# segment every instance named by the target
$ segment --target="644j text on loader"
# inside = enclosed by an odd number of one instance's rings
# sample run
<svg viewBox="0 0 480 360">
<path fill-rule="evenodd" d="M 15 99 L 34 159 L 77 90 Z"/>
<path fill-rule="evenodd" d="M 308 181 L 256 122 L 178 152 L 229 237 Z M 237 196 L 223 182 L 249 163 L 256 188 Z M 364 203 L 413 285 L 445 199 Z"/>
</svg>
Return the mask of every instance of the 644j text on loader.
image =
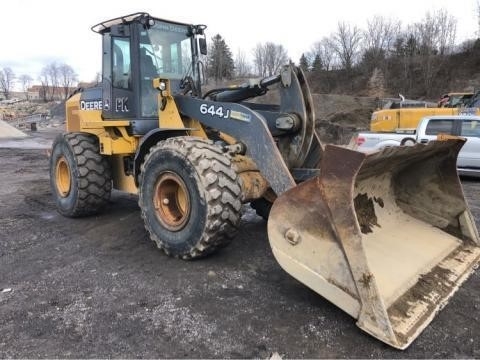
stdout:
<svg viewBox="0 0 480 360">
<path fill-rule="evenodd" d="M 478 264 L 480 255 L 479 236 L 456 172 L 456 158 L 463 141 L 452 139 L 417 146 L 390 148 L 380 152 L 367 154 L 332 145 L 322 145 L 315 132 L 313 104 L 307 81 L 301 69 L 292 65 L 283 66 L 277 75 L 235 86 L 202 92 L 203 64 L 200 57 L 206 54 L 205 26 L 161 20 L 146 13 L 135 13 L 103 22 L 91 28 L 103 37 L 102 82 L 99 86 L 76 92 L 66 102 L 66 131 L 54 140 L 50 161 L 51 185 L 58 211 L 69 218 L 97 214 L 107 204 L 112 188 L 136 194 L 145 226 L 152 240 L 168 255 L 184 259 L 202 257 L 228 244 L 235 234 L 241 215 L 241 204 L 249 202 L 268 222 L 268 237 L 275 258 L 288 273 L 357 319 L 357 325 L 373 336 L 399 349 L 405 349 L 428 324 Z M 278 104 L 257 104 L 246 100 L 266 94 L 275 85 L 281 98 Z"/>
</svg>

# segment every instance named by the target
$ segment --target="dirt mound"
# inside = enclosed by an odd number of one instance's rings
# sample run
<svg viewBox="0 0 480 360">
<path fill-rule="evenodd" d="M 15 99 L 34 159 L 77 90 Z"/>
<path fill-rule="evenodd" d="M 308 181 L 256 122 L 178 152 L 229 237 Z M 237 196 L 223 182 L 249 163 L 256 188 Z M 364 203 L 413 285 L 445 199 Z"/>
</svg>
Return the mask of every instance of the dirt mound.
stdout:
<svg viewBox="0 0 480 360">
<path fill-rule="evenodd" d="M 316 118 L 320 120 L 328 120 L 333 116 L 340 113 L 344 114 L 349 113 L 353 114 L 351 118 L 357 113 L 358 109 L 366 109 L 373 111 L 376 105 L 375 98 L 335 94 L 312 94 L 312 99 L 313 99 Z M 370 119 L 370 115 L 366 120 L 363 113 L 359 113 L 356 117 L 355 123 L 358 122 L 368 122 Z"/>
<path fill-rule="evenodd" d="M 312 98 L 314 107 L 316 122 L 316 128 L 321 140 L 323 143 L 344 144 L 348 144 L 351 138 L 356 132 L 368 130 L 372 112 L 376 109 L 376 99 L 373 97 L 367 97 L 333 94 L 312 94 Z M 265 103 L 279 103 L 280 98 L 277 90 L 274 88 L 265 95 L 251 100 L 252 102 Z"/>
<path fill-rule="evenodd" d="M 352 136 L 357 132 L 367 130 L 369 126 L 371 115 L 375 108 L 376 103 L 375 98 L 333 94 L 312 94 L 314 104 L 316 117 L 316 128 L 321 140 L 323 143 L 344 144 L 348 144 Z"/>
<path fill-rule="evenodd" d="M 26 134 L 12 126 L 2 120 L 0 120 L 0 138 L 22 138 L 27 136 Z"/>
<path fill-rule="evenodd" d="M 53 101 L 45 103 L 46 102 L 32 101 L 23 101 L 16 103 L 5 106 L 0 107 L 0 119 L 6 120 L 10 120 L 23 118 L 28 117 L 34 115 L 40 115 L 61 118 L 65 118 L 65 101 Z"/>
<path fill-rule="evenodd" d="M 339 112 L 332 115 L 327 120 L 317 119 L 316 124 L 316 129 L 323 143 L 329 143 L 345 145 L 349 143 L 351 137 L 360 131 L 368 130 L 372 110 L 368 108 L 358 108 L 348 112 Z"/>
<path fill-rule="evenodd" d="M 334 114 L 330 116 L 327 120 L 332 123 L 336 124 L 340 126 L 349 126 L 359 128 L 357 129 L 362 130 L 369 129 L 372 110 L 368 108 L 357 108 L 350 111 L 342 111 Z"/>
</svg>

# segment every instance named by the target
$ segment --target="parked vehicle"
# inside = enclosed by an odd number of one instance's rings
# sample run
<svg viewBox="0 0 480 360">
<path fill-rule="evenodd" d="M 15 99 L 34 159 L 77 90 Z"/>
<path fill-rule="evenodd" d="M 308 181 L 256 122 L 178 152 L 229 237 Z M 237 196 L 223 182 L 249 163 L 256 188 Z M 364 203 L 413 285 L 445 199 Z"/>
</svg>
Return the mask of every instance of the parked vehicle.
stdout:
<svg viewBox="0 0 480 360">
<path fill-rule="evenodd" d="M 390 132 L 394 133 L 399 129 L 407 129 L 414 130 L 418 125 L 421 119 L 426 116 L 442 116 L 460 115 L 466 110 L 475 115 L 480 115 L 478 102 L 473 101 L 480 94 L 466 93 L 450 93 L 443 96 L 446 101 L 437 104 L 425 102 L 401 99 L 401 101 L 391 101 L 386 103 L 378 110 L 371 115 L 370 130 L 374 132 Z"/>
<path fill-rule="evenodd" d="M 440 99 L 438 103 L 438 107 L 447 108 L 455 108 L 462 107 L 460 108 L 467 107 L 475 93 L 472 92 L 454 92 L 452 93 L 444 94 Z"/>
<path fill-rule="evenodd" d="M 423 119 L 417 130 L 417 142 L 424 144 L 436 139 L 438 134 L 445 134 L 458 136 L 466 138 L 466 142 L 459 153 L 457 161 L 457 168 L 460 175 L 480 177 L 480 116 L 474 116 L 460 115 L 451 117 L 445 116 Z"/>
<path fill-rule="evenodd" d="M 426 144 L 431 141 L 437 139 L 438 135 L 443 134 L 458 136 L 463 137 L 467 140 L 459 153 L 457 161 L 457 168 L 460 175 L 480 177 L 480 116 L 464 115 L 457 115 L 453 116 L 429 116 L 422 118 L 416 130 L 406 130 L 394 133 L 383 133 L 367 132 L 359 133 L 354 140 L 357 150 L 368 152 L 380 150 L 386 147 L 401 146 L 410 146 L 416 143 Z"/>
<path fill-rule="evenodd" d="M 401 146 L 404 145 L 410 146 L 416 144 L 416 129 L 404 129 L 397 132 L 363 132 L 358 134 L 354 139 L 354 147 L 361 151 L 369 152 L 374 151 L 380 150 L 387 147 Z"/>
</svg>

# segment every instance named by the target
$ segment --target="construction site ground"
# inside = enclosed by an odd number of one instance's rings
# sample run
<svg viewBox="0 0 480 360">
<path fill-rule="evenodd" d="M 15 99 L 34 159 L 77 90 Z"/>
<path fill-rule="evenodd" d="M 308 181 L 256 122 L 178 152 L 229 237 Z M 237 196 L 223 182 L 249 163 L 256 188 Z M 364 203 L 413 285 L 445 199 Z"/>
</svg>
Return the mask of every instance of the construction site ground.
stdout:
<svg viewBox="0 0 480 360">
<path fill-rule="evenodd" d="M 103 214 L 93 217 L 77 219 L 64 218 L 56 212 L 49 185 L 47 147 L 61 128 L 43 128 L 23 139 L 0 139 L 0 358 L 267 358 L 276 353 L 283 357 L 294 358 L 480 358 L 480 270 L 476 271 L 414 343 L 405 351 L 396 350 L 371 337 L 356 327 L 354 319 L 288 275 L 275 261 L 268 242 L 265 222 L 246 205 L 239 234 L 232 244 L 209 258 L 187 262 L 170 258 L 157 249 L 144 229 L 135 196 L 113 191 L 111 202 Z M 480 182 L 463 178 L 462 182 L 478 226 L 480 218 Z"/>
</svg>

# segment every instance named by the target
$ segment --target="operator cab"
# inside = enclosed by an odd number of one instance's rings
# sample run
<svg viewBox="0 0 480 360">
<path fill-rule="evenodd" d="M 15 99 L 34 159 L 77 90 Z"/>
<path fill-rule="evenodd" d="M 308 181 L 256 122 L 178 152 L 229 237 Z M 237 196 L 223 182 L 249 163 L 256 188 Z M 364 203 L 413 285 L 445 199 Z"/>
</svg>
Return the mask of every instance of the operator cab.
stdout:
<svg viewBox="0 0 480 360">
<path fill-rule="evenodd" d="M 93 31 L 100 33 L 103 37 L 102 86 L 102 115 L 105 120 L 112 119 L 126 119 L 131 120 L 131 132 L 135 135 L 142 135 L 158 126 L 158 90 L 153 88 L 153 79 L 158 77 L 170 79 L 172 93 L 185 93 L 190 92 L 195 96 L 201 96 L 201 85 L 200 74 L 201 70 L 200 53 L 206 54 L 206 42 L 204 33 L 205 25 L 192 25 L 158 19 L 153 17 L 146 13 L 135 13 L 103 22 L 92 27 Z"/>
</svg>

